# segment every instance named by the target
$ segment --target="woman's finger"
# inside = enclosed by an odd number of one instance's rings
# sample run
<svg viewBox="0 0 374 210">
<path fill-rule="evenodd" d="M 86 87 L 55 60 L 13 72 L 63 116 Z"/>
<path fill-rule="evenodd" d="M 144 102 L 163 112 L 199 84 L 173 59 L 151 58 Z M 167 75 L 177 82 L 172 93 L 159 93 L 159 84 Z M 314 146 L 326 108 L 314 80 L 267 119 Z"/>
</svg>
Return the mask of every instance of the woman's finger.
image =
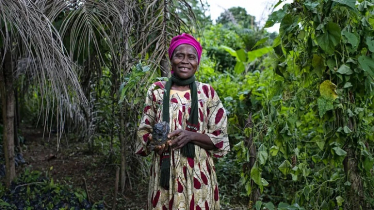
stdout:
<svg viewBox="0 0 374 210">
<path fill-rule="evenodd" d="M 183 130 L 181 129 L 177 129 L 179 130 L 174 130 L 174 131 L 168 134 L 168 138 L 171 138 L 175 136 L 179 136 L 180 134 Z"/>
<path fill-rule="evenodd" d="M 161 154 L 163 153 L 165 148 L 165 144 L 164 144 L 160 146 L 160 150 L 158 152 L 159 155 L 163 155 Z"/>
</svg>

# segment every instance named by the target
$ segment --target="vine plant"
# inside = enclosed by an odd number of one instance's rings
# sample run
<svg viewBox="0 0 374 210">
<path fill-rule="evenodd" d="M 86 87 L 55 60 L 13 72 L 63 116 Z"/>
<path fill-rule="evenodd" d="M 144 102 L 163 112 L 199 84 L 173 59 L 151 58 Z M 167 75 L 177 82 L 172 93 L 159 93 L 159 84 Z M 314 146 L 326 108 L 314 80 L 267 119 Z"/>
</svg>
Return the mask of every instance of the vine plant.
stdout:
<svg viewBox="0 0 374 210">
<path fill-rule="evenodd" d="M 261 202 L 273 203 L 285 206 L 283 202 L 294 203 L 293 207 L 302 206 L 307 209 L 374 209 L 374 171 L 373 167 L 374 125 L 374 30 L 374 0 L 296 0 L 291 4 L 287 4 L 270 16 L 266 28 L 280 22 L 280 33 L 273 45 L 275 53 L 269 56 L 263 63 L 264 70 L 237 76 L 242 81 L 230 82 L 235 77 L 223 76 L 217 82 L 215 87 L 221 95 L 228 96 L 223 99 L 230 112 L 231 130 L 247 137 L 253 136 L 253 145 L 247 145 L 240 136 L 232 135 L 238 143 L 234 147 L 239 162 L 248 163 L 251 158 L 250 147 L 255 146 L 257 150 L 255 164 L 248 170 L 243 170 L 242 179 L 248 194 L 254 193 L 254 189 L 260 189 L 261 195 L 260 199 L 254 207 L 261 208 Z M 245 128 L 243 119 L 248 119 L 244 116 L 243 107 L 253 122 L 253 126 Z M 238 91 L 232 91 L 238 96 L 230 96 L 229 89 L 230 83 Z M 276 7 L 284 1 L 280 0 Z"/>
</svg>

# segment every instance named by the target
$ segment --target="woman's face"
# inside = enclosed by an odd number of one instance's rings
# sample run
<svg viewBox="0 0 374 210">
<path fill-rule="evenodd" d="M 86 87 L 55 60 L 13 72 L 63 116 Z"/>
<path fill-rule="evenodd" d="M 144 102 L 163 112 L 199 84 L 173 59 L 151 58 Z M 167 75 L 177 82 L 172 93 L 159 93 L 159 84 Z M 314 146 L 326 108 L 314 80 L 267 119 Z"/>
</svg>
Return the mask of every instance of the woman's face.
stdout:
<svg viewBox="0 0 374 210">
<path fill-rule="evenodd" d="M 176 76 L 182 79 L 187 79 L 193 76 L 195 73 L 197 69 L 198 65 L 198 55 L 194 47 L 190 45 L 186 44 L 181 44 L 183 45 L 180 45 L 174 50 L 173 55 L 171 61 L 172 68 Z"/>
</svg>

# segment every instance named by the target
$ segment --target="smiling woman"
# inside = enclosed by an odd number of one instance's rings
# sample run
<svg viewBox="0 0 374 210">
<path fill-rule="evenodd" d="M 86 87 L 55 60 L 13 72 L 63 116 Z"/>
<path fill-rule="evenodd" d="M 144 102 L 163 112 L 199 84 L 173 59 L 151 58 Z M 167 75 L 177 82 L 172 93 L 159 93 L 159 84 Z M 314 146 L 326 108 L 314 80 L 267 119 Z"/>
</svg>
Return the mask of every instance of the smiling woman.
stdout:
<svg viewBox="0 0 374 210">
<path fill-rule="evenodd" d="M 173 38 L 170 45 L 169 52 L 173 73 L 168 82 L 155 82 L 148 90 L 143 116 L 138 131 L 138 138 L 137 153 L 144 156 L 152 153 L 153 157 L 150 175 L 150 180 L 148 198 L 148 209 L 220 209 L 218 187 L 212 156 L 221 157 L 230 150 L 227 132 L 227 122 L 226 113 L 217 94 L 210 85 L 195 81 L 195 74 L 200 61 L 202 48 L 199 42 L 189 34 L 183 34 Z M 170 124 L 170 131 L 167 143 L 154 147 L 150 147 L 154 125 L 162 122 Z"/>
</svg>

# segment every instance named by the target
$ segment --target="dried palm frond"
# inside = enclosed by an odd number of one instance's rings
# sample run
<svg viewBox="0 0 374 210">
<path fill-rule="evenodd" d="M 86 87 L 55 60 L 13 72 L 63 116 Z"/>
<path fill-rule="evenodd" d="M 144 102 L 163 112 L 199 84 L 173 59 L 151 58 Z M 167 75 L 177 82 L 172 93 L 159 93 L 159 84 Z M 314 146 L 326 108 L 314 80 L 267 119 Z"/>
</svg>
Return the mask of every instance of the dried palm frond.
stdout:
<svg viewBox="0 0 374 210">
<path fill-rule="evenodd" d="M 182 29 L 187 30 L 193 26 L 187 26 L 185 22 L 178 16 L 178 12 L 184 12 L 188 18 L 195 21 L 195 17 L 190 6 L 187 1 L 183 0 L 178 1 L 166 0 L 161 1 L 153 0 L 145 0 L 140 2 L 139 19 L 138 25 L 141 29 L 135 34 L 136 40 L 134 47 L 138 53 L 145 57 L 147 53 L 152 52 L 148 59 L 158 64 L 164 57 L 167 53 L 168 46 L 171 39 L 174 35 L 180 34 Z"/>
<path fill-rule="evenodd" d="M 40 92 L 40 97 L 44 99 L 48 98 L 52 98 L 55 100 L 45 100 L 42 109 L 46 112 L 45 115 L 49 115 L 50 109 L 55 111 L 58 119 L 62 120 L 66 110 L 73 111 L 71 104 L 87 104 L 86 99 L 81 89 L 74 69 L 74 65 L 68 57 L 60 36 L 48 18 L 38 6 L 42 5 L 49 0 L 40 0 L 36 2 L 29 0 L 0 0 L 0 39 L 3 43 L 1 47 L 3 52 L 0 62 L 2 65 L 6 54 L 10 52 L 14 64 L 19 60 L 27 58 L 28 62 L 27 68 L 21 68 L 26 72 L 33 77 L 29 77 L 33 83 L 39 86 Z M 15 75 L 16 68 L 12 68 Z"/>
</svg>

